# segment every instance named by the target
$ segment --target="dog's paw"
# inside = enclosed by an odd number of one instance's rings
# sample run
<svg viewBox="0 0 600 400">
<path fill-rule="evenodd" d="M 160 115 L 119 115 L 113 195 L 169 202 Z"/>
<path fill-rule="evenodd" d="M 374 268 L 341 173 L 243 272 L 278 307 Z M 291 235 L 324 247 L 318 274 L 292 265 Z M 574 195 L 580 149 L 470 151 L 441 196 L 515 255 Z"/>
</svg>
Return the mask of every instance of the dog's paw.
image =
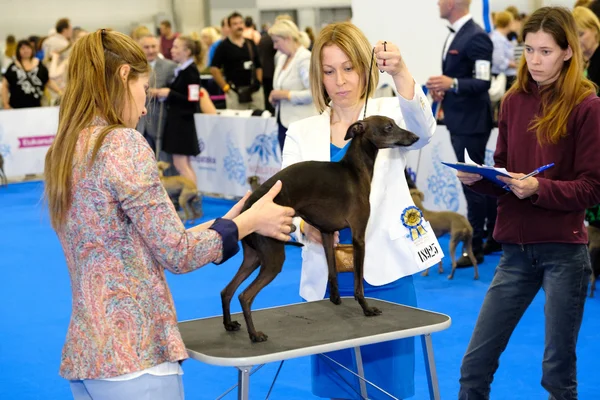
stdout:
<svg viewBox="0 0 600 400">
<path fill-rule="evenodd" d="M 239 331 L 241 326 L 237 321 L 232 321 L 228 323 L 224 323 L 225 329 L 228 331 Z"/>
<path fill-rule="evenodd" d="M 254 334 L 250 333 L 250 338 L 252 342 L 262 342 L 267 341 L 268 336 L 262 332 L 260 331 L 258 331 Z"/>
<path fill-rule="evenodd" d="M 334 296 L 330 296 L 330 300 L 333 304 L 338 305 L 340 305 L 342 303 L 341 298 L 338 293 L 338 295 Z"/>
<path fill-rule="evenodd" d="M 365 316 L 376 316 L 382 314 L 382 311 L 375 307 L 367 307 L 363 309 Z"/>
<path fill-rule="evenodd" d="M 474 276 L 474 280 L 479 280 L 479 275 L 478 274 Z"/>
<path fill-rule="evenodd" d="M 448 280 L 452 280 L 453 278 L 453 274 L 449 274 L 451 275 L 448 275 L 447 279 L 448 277 Z"/>
<path fill-rule="evenodd" d="M 426 270 L 420 274 L 422 275 L 420 276 L 424 276 L 425 277 L 429 275 L 429 271 L 427 270 Z"/>
</svg>

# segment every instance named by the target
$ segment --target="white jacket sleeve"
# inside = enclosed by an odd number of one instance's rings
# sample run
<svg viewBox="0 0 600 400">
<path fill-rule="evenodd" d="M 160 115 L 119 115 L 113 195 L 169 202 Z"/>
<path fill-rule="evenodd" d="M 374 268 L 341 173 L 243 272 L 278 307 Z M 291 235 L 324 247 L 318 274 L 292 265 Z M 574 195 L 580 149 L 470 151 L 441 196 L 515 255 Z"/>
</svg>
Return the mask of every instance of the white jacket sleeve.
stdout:
<svg viewBox="0 0 600 400">
<path fill-rule="evenodd" d="M 310 87 L 309 72 L 310 64 L 310 57 L 305 57 L 300 60 L 299 61 L 297 66 L 299 75 L 304 89 L 300 90 L 291 90 L 291 103 L 295 105 L 302 105 L 309 104 L 313 101 L 311 92 Z"/>
<path fill-rule="evenodd" d="M 420 137 L 421 139 L 407 149 L 413 150 L 421 148 L 427 145 L 435 132 L 437 124 L 430 104 L 421 87 L 415 82 L 414 95 L 413 99 L 408 100 L 399 95 L 398 98 L 401 112 L 404 119 L 406 129 Z"/>
</svg>

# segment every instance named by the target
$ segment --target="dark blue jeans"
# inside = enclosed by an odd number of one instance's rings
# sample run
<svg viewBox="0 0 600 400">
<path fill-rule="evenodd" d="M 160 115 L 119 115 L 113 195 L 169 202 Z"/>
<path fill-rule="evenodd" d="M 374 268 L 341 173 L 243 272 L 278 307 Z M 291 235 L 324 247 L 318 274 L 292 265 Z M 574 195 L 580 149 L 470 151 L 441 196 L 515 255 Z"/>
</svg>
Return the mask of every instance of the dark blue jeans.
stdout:
<svg viewBox="0 0 600 400">
<path fill-rule="evenodd" d="M 545 292 L 545 348 L 542 366 L 543 372 L 541 385 L 550 393 L 549 400 L 577 400 L 576 347 L 591 270 L 589 255 L 586 245 L 568 244 L 534 244 L 530 245 L 503 245 L 503 254 L 485 298 L 461 367 L 459 400 L 489 399 L 493 376 L 498 367 L 500 355 L 505 350 L 513 330 L 541 287 Z"/>
</svg>

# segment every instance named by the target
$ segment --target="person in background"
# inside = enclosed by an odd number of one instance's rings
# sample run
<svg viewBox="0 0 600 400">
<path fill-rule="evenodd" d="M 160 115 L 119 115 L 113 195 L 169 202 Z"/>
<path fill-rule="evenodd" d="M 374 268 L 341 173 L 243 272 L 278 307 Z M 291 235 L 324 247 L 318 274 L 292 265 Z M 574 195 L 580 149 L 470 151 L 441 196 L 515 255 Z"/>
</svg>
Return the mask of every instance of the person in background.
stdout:
<svg viewBox="0 0 600 400">
<path fill-rule="evenodd" d="M 163 20 L 159 25 L 160 37 L 160 47 L 161 53 L 166 59 L 171 59 L 171 50 L 174 41 L 180 34 L 173 32 L 171 22 L 167 20 Z"/>
<path fill-rule="evenodd" d="M 426 84 L 427 88 L 431 91 L 434 101 L 441 103 L 444 114 L 444 122 L 450 133 L 451 142 L 458 161 L 465 162 L 465 149 L 473 161 L 479 165 L 484 165 L 486 148 L 493 126 L 493 111 L 489 95 L 491 79 L 491 65 L 493 50 L 493 44 L 487 33 L 475 23 L 469 10 L 471 0 L 438 0 L 440 17 L 450 23 L 449 34 L 443 49 L 442 68 L 442 75 L 430 77 Z M 492 234 L 496 216 L 496 200 L 472 191 L 463 185 L 467 206 L 468 219 L 473 228 L 472 248 L 478 264 L 484 261 L 484 254 L 501 250 L 500 245 L 494 241 Z M 463 250 L 463 256 L 457 260 L 457 267 L 468 267 L 473 264 Z M 487 240 L 484 250 L 484 240 L 486 236 Z"/>
<path fill-rule="evenodd" d="M 215 41 L 209 48 L 208 57 L 210 61 L 209 65 L 212 65 L 212 61 L 215 52 L 220 43 L 229 36 L 230 32 L 229 26 L 228 23 L 228 18 L 223 18 L 221 21 L 221 30 L 220 34 L 221 34 L 220 38 Z"/>
<path fill-rule="evenodd" d="M 243 37 L 250 40 L 254 42 L 255 46 L 256 45 L 260 42 L 261 36 L 259 32 L 256 29 L 255 25 L 251 16 L 247 16 L 244 20 L 244 24 Z"/>
<path fill-rule="evenodd" d="M 4 50 L 2 56 L 1 63 L 0 61 L 1 72 L 4 73 L 9 66 L 14 62 L 16 54 L 17 44 L 16 39 L 14 35 L 8 35 L 6 38 Z"/>
<path fill-rule="evenodd" d="M 131 36 L 134 40 L 139 42 L 140 39 L 146 36 L 150 35 L 154 36 L 150 29 L 143 25 L 139 25 L 132 30 L 131 35 Z M 160 47 L 159 49 L 159 55 L 160 53 Z"/>
<path fill-rule="evenodd" d="M 310 45 L 306 48 L 310 51 L 312 51 L 313 44 L 315 40 L 315 36 L 312 28 L 311 27 L 307 27 L 306 26 L 305 31 L 310 41 Z"/>
<path fill-rule="evenodd" d="M 309 74 L 311 53 L 300 43 L 300 32 L 293 21 L 285 19 L 280 19 L 268 30 L 275 48 L 281 55 L 277 60 L 277 64 L 275 68 L 273 83 L 274 89 L 270 92 L 269 102 L 276 107 L 276 117 L 278 125 L 278 138 L 281 150 L 283 150 L 286 134 L 289 124 L 294 122 L 317 114 L 310 90 L 310 83 Z"/>
<path fill-rule="evenodd" d="M 495 77 L 503 73 L 506 77 L 506 90 L 508 90 L 516 78 L 516 69 L 517 65 L 514 56 L 514 45 L 507 38 L 511 28 L 513 20 L 513 15 L 505 11 L 497 13 L 494 20 L 495 24 L 495 29 L 490 35 L 493 45 L 492 67 L 491 71 Z"/>
<path fill-rule="evenodd" d="M 48 71 L 44 65 L 34 56 L 34 49 L 28 40 L 22 40 L 17 43 L 15 60 L 7 69 L 4 75 L 2 85 L 2 97 L 4 108 L 9 109 L 36 107 L 40 107 L 44 95 L 44 91 L 47 86 L 61 97 L 62 92 L 49 77 Z"/>
<path fill-rule="evenodd" d="M 425 146 L 435 132 L 436 124 L 431 108 L 420 86 L 414 80 L 398 48 L 391 42 L 375 44 L 375 60 L 372 59 L 373 46 L 355 25 L 346 22 L 331 24 L 322 29 L 315 41 L 310 64 L 311 90 L 317 110 L 321 114 L 291 123 L 287 132 L 282 158 L 282 168 L 303 161 L 340 161 L 351 143 L 345 139 L 349 127 L 363 117 L 364 108 L 367 115 L 382 115 L 393 119 L 399 126 L 419 135 L 419 141 L 409 148 L 380 150 L 374 172 L 370 200 L 371 213 L 365 239 L 364 285 L 365 295 L 415 307 L 417 303 L 412 275 L 423 268 L 410 256 L 412 243 L 401 221 L 403 212 L 414 205 L 403 173 L 407 151 Z M 414 339 L 410 338 L 361 347 L 365 378 L 401 400 L 414 396 Z M 303 243 L 300 294 L 305 301 L 316 301 L 327 297 L 327 267 L 319 230 L 298 218 L 294 218 L 297 239 Z M 315 396 L 339 399 L 355 399 L 360 390 L 357 379 L 342 368 L 318 356 L 311 358 L 312 372 L 312 391 Z M 398 97 L 372 98 L 379 82 L 379 70 L 389 74 L 393 80 Z M 353 296 L 354 286 L 352 273 L 338 273 L 340 296 Z M 351 370 L 356 370 L 351 349 L 326 354 Z M 368 398 L 376 400 L 390 398 L 368 385 Z M 339 243 L 351 243 L 351 231 L 346 229 L 338 233 Z"/>
<path fill-rule="evenodd" d="M 149 32 L 138 39 L 138 43 L 142 49 L 150 67 L 149 92 L 153 94 L 155 89 L 167 88 L 170 82 L 174 77 L 174 71 L 178 65 L 173 61 L 159 57 L 159 49 L 160 45 L 157 37 L 153 35 Z M 144 137 L 153 150 L 158 150 L 156 140 L 160 134 L 161 138 L 165 128 L 167 111 L 163 102 L 152 102 L 151 96 L 147 105 L 148 113 L 140 118 L 137 129 Z M 161 151 L 156 157 L 160 160 L 164 160 L 172 164 L 172 159 L 167 158 L 165 153 Z M 161 112 L 162 107 L 162 119 L 160 118 Z"/>
<path fill-rule="evenodd" d="M 150 68 L 139 45 L 126 35 L 108 30 L 100 30 L 83 37 L 74 44 L 69 72 L 69 82 L 61 108 L 57 134 L 45 157 L 45 196 L 52 225 L 62 246 L 71 282 L 73 308 L 61 359 L 60 375 L 68 380 L 75 400 L 184 399 L 181 364 L 188 356 L 178 328 L 176 311 L 166 277 L 166 271 L 176 274 L 188 273 L 210 263 L 222 264 L 238 251 L 238 240 L 253 232 L 284 241 L 288 240 L 294 210 L 274 204 L 272 200 L 282 188 L 280 182 L 248 210 L 240 213 L 247 195 L 224 216 L 186 230 L 161 184 L 153 152 L 140 134 L 134 129 L 140 116 L 144 115 Z"/>
<path fill-rule="evenodd" d="M 584 61 L 585 73 L 586 77 L 600 87 L 600 51 L 598 51 L 600 43 L 600 22 L 597 16 L 589 9 L 585 7 L 576 7 L 572 13 L 577 27 L 579 40 Z"/>
<path fill-rule="evenodd" d="M 200 33 L 200 38 L 205 48 L 208 49 L 204 63 L 205 66 L 210 66 L 212 59 L 212 55 L 209 50 L 212 48 L 213 44 L 220 40 L 220 36 L 215 27 L 207 27 L 202 29 Z"/>
<path fill-rule="evenodd" d="M 264 110 L 264 96 L 261 86 L 263 74 L 257 47 L 252 40 L 244 38 L 244 21 L 240 13 L 234 12 L 228 17 L 228 24 L 230 28 L 230 36 L 220 43 L 213 58 L 210 70 L 215 81 L 226 95 L 227 109 L 250 110 Z"/>
<path fill-rule="evenodd" d="M 195 172 L 191 164 L 191 157 L 197 156 L 200 152 L 199 144 L 193 115 L 200 112 L 207 114 L 216 114 L 216 110 L 206 90 L 201 87 L 197 63 L 201 62 L 201 44 L 199 40 L 195 40 L 188 36 L 180 36 L 174 42 L 171 50 L 172 60 L 179 64 L 174 72 L 175 78 L 167 88 L 152 89 L 148 92 L 153 96 L 166 101 L 167 109 L 166 125 L 164 131 L 163 148 L 165 152 L 173 155 L 173 163 L 179 174 L 198 184 Z"/>
<path fill-rule="evenodd" d="M 47 37 L 43 44 L 43 49 L 46 59 L 45 63 L 48 67 L 49 59 L 53 53 L 58 53 L 64 50 L 70 46 L 73 34 L 73 30 L 69 18 L 61 18 L 56 22 L 55 29 L 55 33 Z"/>
<path fill-rule="evenodd" d="M 596 84 L 597 88 L 600 88 L 600 22 L 597 16 L 589 9 L 585 7 L 575 7 L 572 13 L 575 21 L 578 32 L 580 45 L 581 45 L 584 63 L 584 74 L 590 80 Z M 591 207 L 586 210 L 586 220 L 595 227 L 600 228 L 600 204 Z"/>
<path fill-rule="evenodd" d="M 544 7 L 535 11 L 524 26 L 525 60 L 519 66 L 517 80 L 503 100 L 499 124 L 499 133 L 495 155 L 495 166 L 508 170 L 512 178 L 499 177 L 507 185 L 505 189 L 475 174 L 457 173 L 461 182 L 478 192 L 498 196 L 498 217 L 494 235 L 503 246 L 503 253 L 485 297 L 461 366 L 459 400 L 482 400 L 490 398 L 490 387 L 501 358 L 518 323 L 540 289 L 544 289 L 545 337 L 541 383 L 552 400 L 577 400 L 577 341 L 583 315 L 591 269 L 587 246 L 588 236 L 584 221 L 585 209 L 600 202 L 600 158 L 596 155 L 600 144 L 600 102 L 593 83 L 583 77 L 582 55 L 574 19 L 569 10 L 558 7 Z M 551 163 L 555 165 L 534 176 L 526 177 L 528 173 Z"/>
</svg>

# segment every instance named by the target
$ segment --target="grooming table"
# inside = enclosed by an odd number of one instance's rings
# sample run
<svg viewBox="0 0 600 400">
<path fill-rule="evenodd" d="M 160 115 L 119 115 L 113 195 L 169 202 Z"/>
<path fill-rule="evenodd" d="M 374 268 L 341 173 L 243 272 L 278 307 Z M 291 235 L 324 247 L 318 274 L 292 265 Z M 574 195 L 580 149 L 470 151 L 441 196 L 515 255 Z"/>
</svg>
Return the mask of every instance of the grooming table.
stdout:
<svg viewBox="0 0 600 400">
<path fill-rule="evenodd" d="M 372 384 L 364 379 L 360 346 L 416 336 L 421 336 L 430 396 L 434 400 L 440 399 L 431 338 L 431 333 L 447 329 L 452 322 L 449 316 L 420 309 L 400 305 L 372 298 L 368 299 L 369 305 L 382 310 L 382 315 L 374 317 L 365 317 L 358 303 L 352 297 L 344 297 L 341 305 L 336 306 L 327 299 L 318 301 L 301 303 L 252 311 L 255 327 L 268 335 L 268 341 L 260 343 L 252 343 L 248 336 L 244 319 L 241 313 L 232 314 L 232 320 L 237 320 L 241 325 L 240 331 L 228 332 L 224 329 L 221 316 L 179 322 L 179 328 L 190 358 L 214 365 L 238 368 L 238 400 L 249 400 L 249 380 L 253 366 L 300 357 L 324 353 L 341 349 L 354 348 L 362 398 L 367 399 L 366 383 Z"/>
</svg>

